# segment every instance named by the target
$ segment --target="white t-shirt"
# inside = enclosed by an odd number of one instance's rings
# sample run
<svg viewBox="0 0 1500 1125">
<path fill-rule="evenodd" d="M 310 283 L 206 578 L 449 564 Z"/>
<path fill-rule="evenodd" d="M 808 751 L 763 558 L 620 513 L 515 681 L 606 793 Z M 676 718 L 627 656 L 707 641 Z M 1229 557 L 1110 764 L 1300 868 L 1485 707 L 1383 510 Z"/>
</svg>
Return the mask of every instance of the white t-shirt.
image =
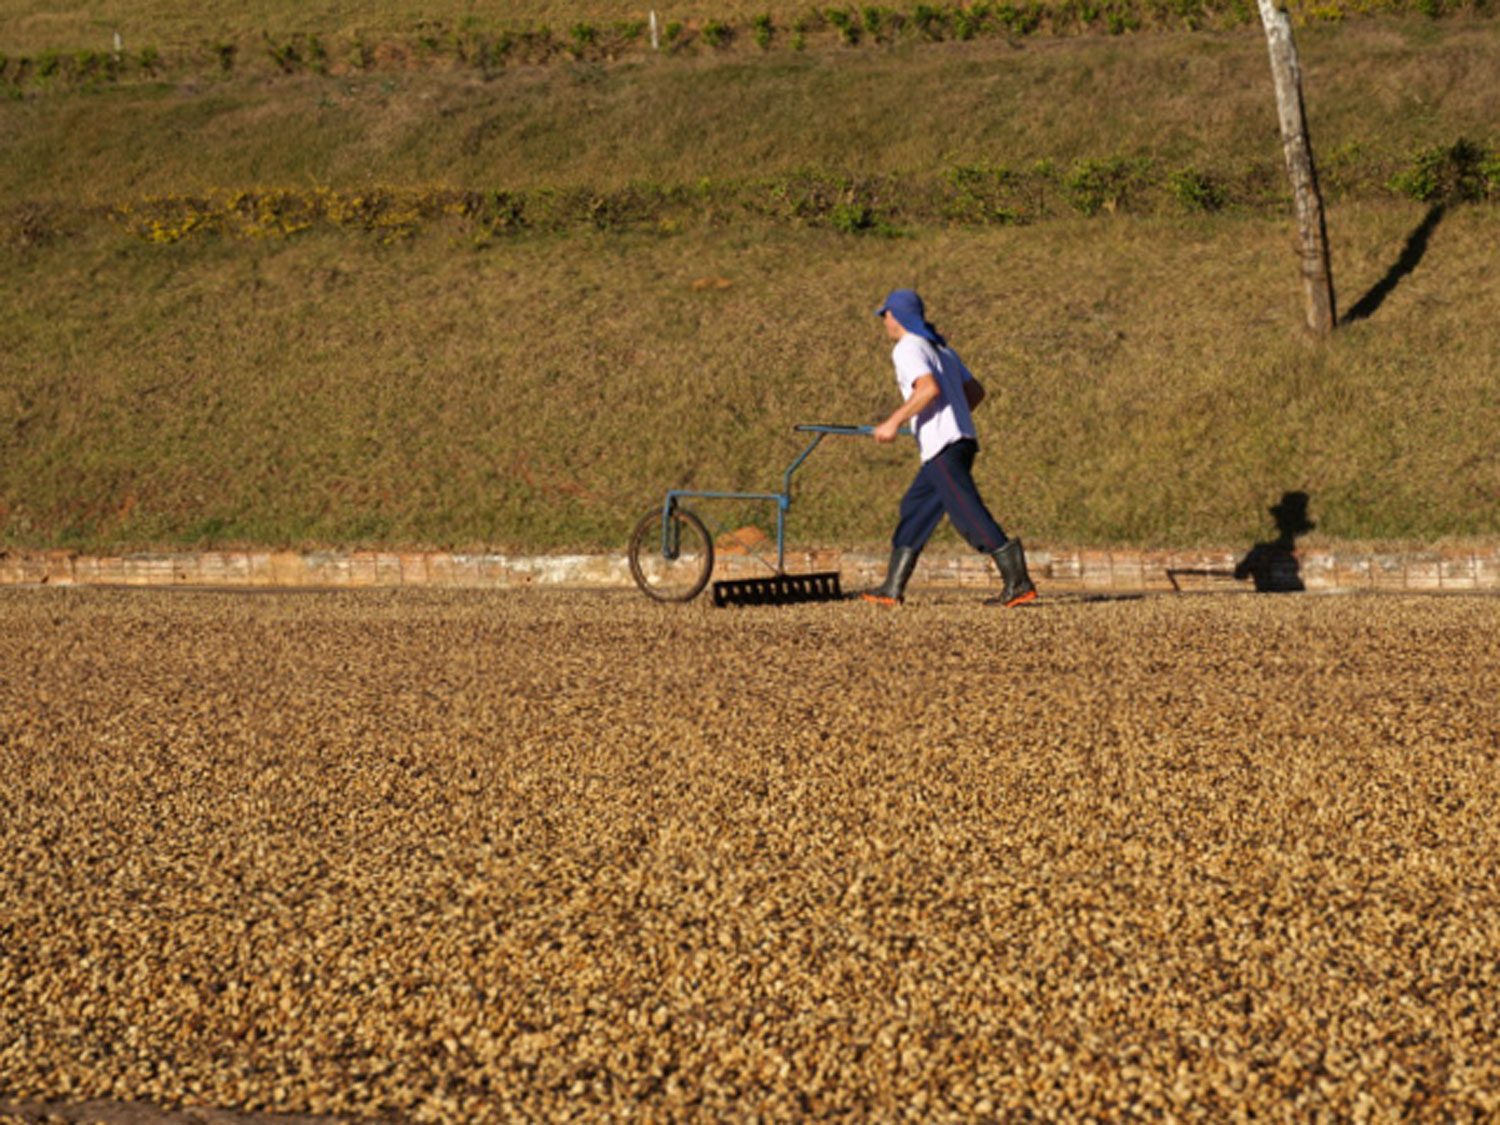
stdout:
<svg viewBox="0 0 1500 1125">
<path fill-rule="evenodd" d="M 911 424 L 918 443 L 921 462 L 926 463 L 949 445 L 963 438 L 977 438 L 962 384 L 974 378 L 956 352 L 946 345 L 941 347 L 909 331 L 894 346 L 892 356 L 898 384 L 905 400 L 911 399 L 917 379 L 928 374 L 936 378 L 941 394 L 912 420 Z"/>
</svg>

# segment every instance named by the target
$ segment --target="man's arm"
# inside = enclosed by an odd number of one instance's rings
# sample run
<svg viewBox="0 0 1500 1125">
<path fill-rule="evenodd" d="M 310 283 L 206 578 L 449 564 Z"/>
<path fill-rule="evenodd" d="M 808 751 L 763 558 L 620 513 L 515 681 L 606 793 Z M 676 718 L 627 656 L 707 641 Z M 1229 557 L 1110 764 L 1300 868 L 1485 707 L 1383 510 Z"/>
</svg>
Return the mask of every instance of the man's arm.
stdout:
<svg viewBox="0 0 1500 1125">
<path fill-rule="evenodd" d="M 888 444 L 896 440 L 900 426 L 916 416 L 942 394 L 934 376 L 928 374 L 918 377 L 914 382 L 912 395 L 882 423 L 875 427 L 873 434 L 875 441 Z"/>
<path fill-rule="evenodd" d="M 983 402 L 986 396 L 986 390 L 977 378 L 972 377 L 962 385 L 968 407 L 971 412 Z"/>
</svg>

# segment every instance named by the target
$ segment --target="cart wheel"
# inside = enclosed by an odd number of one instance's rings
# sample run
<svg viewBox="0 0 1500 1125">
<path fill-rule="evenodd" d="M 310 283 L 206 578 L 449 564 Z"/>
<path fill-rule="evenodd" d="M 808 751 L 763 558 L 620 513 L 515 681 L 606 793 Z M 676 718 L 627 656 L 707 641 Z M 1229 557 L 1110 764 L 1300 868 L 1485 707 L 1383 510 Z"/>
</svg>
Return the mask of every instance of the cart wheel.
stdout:
<svg viewBox="0 0 1500 1125">
<path fill-rule="evenodd" d="M 634 529 L 629 546 L 629 562 L 632 575 L 640 590 L 657 601 L 686 602 L 699 594 L 709 580 L 713 566 L 713 543 L 704 525 L 694 513 L 680 506 L 674 508 L 667 529 L 667 554 L 663 552 L 662 510 L 659 506 L 645 515 Z"/>
</svg>

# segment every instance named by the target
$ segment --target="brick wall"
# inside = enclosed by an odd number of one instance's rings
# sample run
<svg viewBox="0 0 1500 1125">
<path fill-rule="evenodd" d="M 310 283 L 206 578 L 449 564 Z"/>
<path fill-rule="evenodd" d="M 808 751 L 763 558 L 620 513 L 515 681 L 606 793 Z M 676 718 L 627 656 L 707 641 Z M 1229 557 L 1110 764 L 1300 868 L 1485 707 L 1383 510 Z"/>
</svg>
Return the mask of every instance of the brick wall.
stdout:
<svg viewBox="0 0 1500 1125">
<path fill-rule="evenodd" d="M 0 553 L 0 585 L 353 588 L 410 586 L 488 588 L 564 587 L 583 588 L 629 587 L 632 583 L 624 554 L 535 556 L 441 552 L 322 551 L 316 552 L 220 551 L 94 556 L 54 551 Z M 1277 559 L 1269 581 L 1312 591 L 1500 591 L 1500 547 L 1400 552 L 1289 551 Z M 1029 569 L 1040 587 L 1060 592 L 1250 590 L 1256 587 L 1255 579 L 1234 577 L 1242 551 L 1165 552 L 1052 549 L 1028 548 Z M 988 588 L 999 584 L 992 563 L 981 555 L 932 552 L 920 561 L 911 586 Z M 787 553 L 790 573 L 841 570 L 846 588 L 883 578 L 884 554 L 825 551 Z M 753 555 L 722 555 L 718 560 L 714 578 L 769 576 L 773 570 Z"/>
</svg>

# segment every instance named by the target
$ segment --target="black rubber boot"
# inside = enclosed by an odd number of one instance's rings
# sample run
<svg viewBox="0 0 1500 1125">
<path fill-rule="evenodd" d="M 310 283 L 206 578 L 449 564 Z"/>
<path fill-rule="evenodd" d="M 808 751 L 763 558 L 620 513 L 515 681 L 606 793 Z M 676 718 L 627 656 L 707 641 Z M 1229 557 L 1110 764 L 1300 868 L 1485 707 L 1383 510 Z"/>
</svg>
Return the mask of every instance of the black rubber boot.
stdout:
<svg viewBox="0 0 1500 1125">
<path fill-rule="evenodd" d="M 1023 547 L 1019 540 L 1013 538 L 991 554 L 1004 582 L 1003 591 L 998 598 L 988 599 L 984 604 L 1011 607 L 1030 601 L 1037 597 L 1037 591 L 1028 574 Z"/>
<path fill-rule="evenodd" d="M 892 551 L 886 581 L 880 586 L 861 592 L 859 596 L 866 600 L 888 605 L 900 604 L 903 599 L 904 590 L 911 576 L 920 553 L 920 549 L 908 547 L 895 547 Z"/>
</svg>

